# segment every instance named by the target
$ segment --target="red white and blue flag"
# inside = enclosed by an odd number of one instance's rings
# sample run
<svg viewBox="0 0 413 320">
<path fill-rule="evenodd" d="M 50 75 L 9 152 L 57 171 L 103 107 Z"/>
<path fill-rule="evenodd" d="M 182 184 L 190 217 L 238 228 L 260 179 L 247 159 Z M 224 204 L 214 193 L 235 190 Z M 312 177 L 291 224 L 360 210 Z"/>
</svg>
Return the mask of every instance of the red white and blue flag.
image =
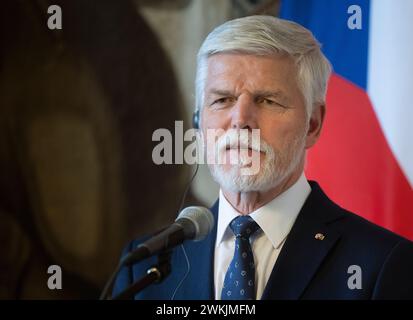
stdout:
<svg viewBox="0 0 413 320">
<path fill-rule="evenodd" d="M 323 130 L 319 141 L 308 153 L 306 172 L 307 177 L 318 181 L 327 194 L 337 203 L 375 223 L 413 240 L 413 37 L 413 0 L 381 0 L 377 1 L 359 0 L 281 0 L 281 17 L 299 23 L 312 31 L 322 45 L 322 50 L 332 64 L 334 70 L 329 82 L 327 97 L 327 111 Z M 350 28 L 348 23 L 354 13 L 354 4 L 361 19 L 361 28 Z"/>
</svg>

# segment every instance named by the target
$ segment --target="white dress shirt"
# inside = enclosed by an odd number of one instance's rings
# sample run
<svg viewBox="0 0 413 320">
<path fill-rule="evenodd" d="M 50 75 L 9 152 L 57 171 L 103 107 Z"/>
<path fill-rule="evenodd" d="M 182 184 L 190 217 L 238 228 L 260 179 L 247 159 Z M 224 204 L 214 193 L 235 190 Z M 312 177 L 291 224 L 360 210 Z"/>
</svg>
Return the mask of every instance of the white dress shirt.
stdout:
<svg viewBox="0 0 413 320">
<path fill-rule="evenodd" d="M 255 279 L 256 287 L 256 295 L 257 299 L 261 299 L 263 293 L 266 285 L 285 240 L 291 229 L 306 199 L 311 192 L 311 188 L 304 174 L 288 189 L 268 203 L 249 214 L 257 223 L 261 229 L 251 236 L 250 240 L 252 247 L 256 269 Z M 227 200 L 221 190 L 219 196 L 219 208 L 218 217 L 217 234 L 214 257 L 214 275 L 215 297 L 218 301 L 221 297 L 221 292 L 226 272 L 233 257 L 235 242 L 235 237 L 229 226 L 230 222 L 240 214 Z"/>
</svg>

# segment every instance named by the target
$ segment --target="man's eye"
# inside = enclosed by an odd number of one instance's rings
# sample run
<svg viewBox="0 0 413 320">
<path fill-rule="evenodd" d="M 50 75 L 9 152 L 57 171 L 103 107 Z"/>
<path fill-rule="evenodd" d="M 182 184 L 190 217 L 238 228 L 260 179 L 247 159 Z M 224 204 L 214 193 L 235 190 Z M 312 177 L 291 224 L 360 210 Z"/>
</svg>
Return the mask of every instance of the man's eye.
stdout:
<svg viewBox="0 0 413 320">
<path fill-rule="evenodd" d="M 264 103 L 271 104 L 269 105 L 273 104 L 276 104 L 276 102 L 272 100 L 268 99 L 264 99 Z"/>
<path fill-rule="evenodd" d="M 216 100 L 211 104 L 216 105 L 220 105 L 228 103 L 231 103 L 233 100 L 233 98 L 229 97 L 222 97 L 224 98 L 220 98 Z"/>
<path fill-rule="evenodd" d="M 258 102 L 262 104 L 273 106 L 276 106 L 285 107 L 284 105 L 274 100 L 266 98 L 263 98 L 258 101 Z"/>
</svg>

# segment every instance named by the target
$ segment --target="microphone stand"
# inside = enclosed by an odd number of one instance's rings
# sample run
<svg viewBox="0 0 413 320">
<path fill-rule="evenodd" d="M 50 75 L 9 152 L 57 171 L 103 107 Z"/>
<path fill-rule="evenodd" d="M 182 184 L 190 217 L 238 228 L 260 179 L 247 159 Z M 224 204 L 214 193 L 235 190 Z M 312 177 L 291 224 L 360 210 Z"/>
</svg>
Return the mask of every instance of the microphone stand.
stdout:
<svg viewBox="0 0 413 320">
<path fill-rule="evenodd" d="M 153 283 L 159 283 L 169 275 L 171 271 L 171 262 L 170 264 L 171 256 L 171 249 L 165 252 L 161 252 L 158 256 L 158 264 L 153 266 L 147 270 L 147 274 L 139 279 L 116 296 L 108 299 L 115 300 L 127 300 L 132 299 L 138 293 Z"/>
</svg>

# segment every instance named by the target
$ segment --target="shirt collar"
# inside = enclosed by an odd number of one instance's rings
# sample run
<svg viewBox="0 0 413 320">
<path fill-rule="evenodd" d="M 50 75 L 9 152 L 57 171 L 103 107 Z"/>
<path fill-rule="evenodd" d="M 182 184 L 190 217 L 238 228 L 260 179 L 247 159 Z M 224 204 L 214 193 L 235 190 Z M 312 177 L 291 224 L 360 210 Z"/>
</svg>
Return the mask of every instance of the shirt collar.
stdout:
<svg viewBox="0 0 413 320">
<path fill-rule="evenodd" d="M 278 248 L 283 242 L 290 231 L 306 199 L 311 192 L 311 188 L 303 172 L 299 179 L 288 189 L 266 204 L 249 214 L 257 223 L 271 242 L 274 248 Z M 231 206 L 223 194 L 222 190 L 220 190 L 219 199 L 219 208 L 216 244 L 217 247 L 226 236 L 231 236 L 228 226 L 233 219 L 241 214 Z"/>
</svg>

